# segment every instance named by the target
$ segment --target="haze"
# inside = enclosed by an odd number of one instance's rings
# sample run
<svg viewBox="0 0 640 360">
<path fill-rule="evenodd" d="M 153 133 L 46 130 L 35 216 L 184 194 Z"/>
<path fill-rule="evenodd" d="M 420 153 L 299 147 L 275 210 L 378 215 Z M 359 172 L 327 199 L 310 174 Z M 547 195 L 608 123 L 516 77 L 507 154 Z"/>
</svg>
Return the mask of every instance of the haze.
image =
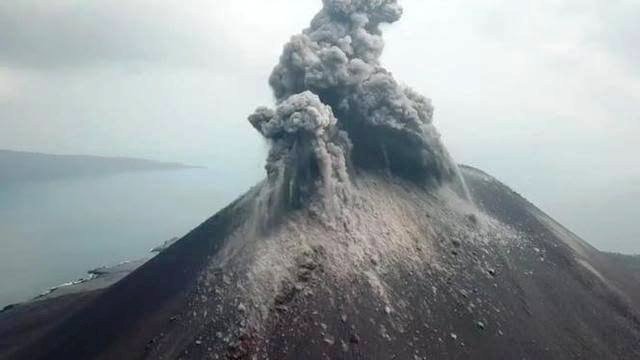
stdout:
<svg viewBox="0 0 640 360">
<path fill-rule="evenodd" d="M 431 98 L 436 108 L 435 123 L 457 161 L 479 167 L 497 177 L 602 250 L 640 252 L 636 220 L 640 215 L 640 169 L 638 165 L 640 123 L 640 3 L 634 0 L 458 1 L 402 0 L 406 15 L 401 22 L 386 29 L 387 48 L 382 62 L 395 76 Z M 13 0 L 0 3 L 0 148 L 48 152 L 132 156 L 183 162 L 224 169 L 230 185 L 236 179 L 258 179 L 263 176 L 264 142 L 246 120 L 257 104 L 272 104 L 272 95 L 266 80 L 288 37 L 308 25 L 308 20 L 321 6 L 320 0 L 154 0 L 62 1 Z"/>
</svg>

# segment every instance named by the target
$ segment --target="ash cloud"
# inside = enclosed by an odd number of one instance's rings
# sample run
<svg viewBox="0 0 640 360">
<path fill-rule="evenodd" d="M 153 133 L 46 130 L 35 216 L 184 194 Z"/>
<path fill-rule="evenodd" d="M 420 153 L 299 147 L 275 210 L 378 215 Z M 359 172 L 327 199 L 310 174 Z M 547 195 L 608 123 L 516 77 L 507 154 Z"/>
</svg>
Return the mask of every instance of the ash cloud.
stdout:
<svg viewBox="0 0 640 360">
<path fill-rule="evenodd" d="M 330 107 L 322 103 L 318 96 L 306 90 L 305 92 L 291 96 L 279 103 L 275 111 L 265 107 L 259 108 L 249 117 L 249 121 L 263 136 L 272 142 L 267 163 L 268 178 L 276 187 L 278 199 L 277 203 L 295 206 L 299 206 L 318 191 L 322 199 L 328 201 L 340 196 L 348 184 L 348 176 L 346 162 L 351 145 L 345 132 L 336 127 L 337 121 Z"/>
<path fill-rule="evenodd" d="M 279 107 L 274 111 L 261 107 L 249 120 L 268 139 L 273 142 L 267 166 L 270 178 L 283 177 L 299 193 L 307 193 L 315 186 L 318 178 L 324 189 L 348 181 L 346 163 L 357 169 L 382 170 L 424 184 L 438 184 L 456 177 L 456 166 L 449 157 L 432 122 L 433 110 L 430 100 L 396 81 L 390 72 L 381 67 L 379 60 L 384 48 L 380 24 L 392 23 L 400 19 L 402 11 L 396 0 L 323 0 L 324 7 L 313 19 L 309 28 L 291 38 L 269 80 Z"/>
</svg>

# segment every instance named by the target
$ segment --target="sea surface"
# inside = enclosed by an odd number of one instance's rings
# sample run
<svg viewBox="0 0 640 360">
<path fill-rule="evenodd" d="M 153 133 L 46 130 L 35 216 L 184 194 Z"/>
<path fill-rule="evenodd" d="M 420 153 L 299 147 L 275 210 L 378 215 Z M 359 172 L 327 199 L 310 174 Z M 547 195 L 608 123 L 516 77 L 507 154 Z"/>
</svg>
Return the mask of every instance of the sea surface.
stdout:
<svg viewBox="0 0 640 360">
<path fill-rule="evenodd" d="M 247 190 L 256 180 L 250 174 L 246 179 L 229 182 L 224 174 L 208 169 L 182 169 L 178 170 L 145 172 L 9 185 L 0 185 L 0 309 L 5 305 L 28 300 L 54 286 L 87 276 L 86 271 L 101 266 L 106 266 L 150 256 L 150 249 L 174 237 L 181 237 Z"/>
</svg>

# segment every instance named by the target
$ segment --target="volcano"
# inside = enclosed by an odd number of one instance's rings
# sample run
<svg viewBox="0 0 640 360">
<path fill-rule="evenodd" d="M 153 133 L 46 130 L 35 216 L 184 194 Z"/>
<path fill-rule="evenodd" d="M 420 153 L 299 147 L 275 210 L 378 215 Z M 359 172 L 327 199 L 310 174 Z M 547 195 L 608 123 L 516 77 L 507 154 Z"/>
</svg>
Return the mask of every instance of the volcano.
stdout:
<svg viewBox="0 0 640 360">
<path fill-rule="evenodd" d="M 396 81 L 378 62 L 383 46 L 380 24 L 396 22 L 403 12 L 395 0 L 323 0 L 324 7 L 303 33 L 292 37 L 270 79 L 276 100 L 275 108 L 260 107 L 248 120 L 270 142 L 266 179 L 210 219 L 119 282 L 107 288 L 18 307 L 0 314 L 0 357 L 13 359 L 513 359 L 640 359 L 640 282 L 637 275 L 608 255 L 599 252 L 496 179 L 475 168 L 457 165 L 448 153 L 432 122 L 434 111 L 428 99 Z"/>
</svg>

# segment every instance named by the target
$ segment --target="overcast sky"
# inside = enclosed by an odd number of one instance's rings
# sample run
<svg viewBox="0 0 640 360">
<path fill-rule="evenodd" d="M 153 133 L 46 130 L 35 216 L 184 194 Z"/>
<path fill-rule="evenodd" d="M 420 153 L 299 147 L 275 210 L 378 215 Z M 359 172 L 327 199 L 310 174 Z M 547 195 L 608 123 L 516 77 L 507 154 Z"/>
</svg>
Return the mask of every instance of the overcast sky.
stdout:
<svg viewBox="0 0 640 360">
<path fill-rule="evenodd" d="M 436 108 L 435 121 L 456 160 L 479 167 L 498 177 L 600 248 L 640 253 L 640 232 L 636 222 L 640 217 L 640 77 L 640 1 L 636 0 L 473 0 L 401 0 L 406 15 L 400 22 L 385 29 L 387 48 L 382 62 L 399 79 L 432 99 Z M 262 176 L 265 145 L 245 119 L 257 106 L 273 102 L 267 79 L 287 39 L 304 28 L 321 5 L 321 0 L 0 0 L 0 148 L 48 152 L 132 156 L 179 161 L 223 168 L 231 179 Z"/>
</svg>

